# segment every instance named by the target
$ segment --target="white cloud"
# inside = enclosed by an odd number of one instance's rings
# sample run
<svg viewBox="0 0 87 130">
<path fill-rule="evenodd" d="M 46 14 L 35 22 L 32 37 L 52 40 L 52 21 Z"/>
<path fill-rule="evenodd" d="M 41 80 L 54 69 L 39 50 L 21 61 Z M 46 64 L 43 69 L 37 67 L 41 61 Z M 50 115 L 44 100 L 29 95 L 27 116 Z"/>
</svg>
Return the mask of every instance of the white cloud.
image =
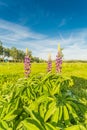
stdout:
<svg viewBox="0 0 87 130">
<path fill-rule="evenodd" d="M 80 46 L 71 46 L 67 48 L 62 52 L 65 54 L 64 57 L 65 60 L 87 60 L 87 48 L 84 49 L 79 47 Z"/>
<path fill-rule="evenodd" d="M 65 25 L 66 23 L 66 19 L 62 19 L 58 26 L 59 27 L 61 27 Z"/>
<path fill-rule="evenodd" d="M 7 38 L 6 41 L 7 39 L 10 40 L 15 41 L 15 39 L 18 40 L 20 40 L 28 38 L 34 39 L 32 38 L 36 39 L 40 39 L 44 38 L 44 36 L 38 33 L 33 32 L 29 29 L 26 27 L 16 24 L 3 20 L 0 20 L 0 29 L 2 29 L 2 32 L 0 32 L 0 37 L 1 35 L 0 39 L 2 36 L 2 39 L 5 38 L 3 39 Z M 4 35 L 1 34 L 4 33 Z"/>
<path fill-rule="evenodd" d="M 55 59 L 57 52 L 57 46 L 59 41 L 60 43 L 62 48 L 64 48 L 63 52 L 64 56 L 64 59 L 67 60 L 73 59 L 87 60 L 87 29 L 85 29 L 73 30 L 71 34 L 71 31 L 69 36 L 67 32 L 63 33 L 65 34 L 59 35 L 59 38 L 48 38 L 48 37 L 38 33 L 34 32 L 26 27 L 3 20 L 0 20 L 0 39 L 6 47 L 10 47 L 14 46 L 20 49 L 25 50 L 26 46 L 30 50 L 32 51 L 34 56 L 37 56 L 41 58 L 47 59 L 48 57 L 48 53 L 50 53 L 51 51 L 52 59 Z"/>
<path fill-rule="evenodd" d="M 38 51 L 38 56 L 43 57 L 41 58 L 47 59 L 48 54 L 47 56 L 47 54 L 51 52 L 52 54 L 52 59 L 55 59 L 57 52 L 57 48 L 58 42 L 60 43 L 62 48 L 63 48 L 64 60 L 87 60 L 87 43 L 86 45 L 87 41 L 87 37 L 86 39 L 87 35 L 87 30 L 85 29 L 86 30 L 81 30 L 77 31 L 73 30 L 75 31 L 68 37 L 68 35 L 66 38 L 62 37 L 64 38 L 60 37 L 60 38 L 56 40 L 57 39 L 48 39 L 44 41 L 41 41 L 45 43 L 42 50 Z M 49 45 L 48 46 L 48 47 L 46 46 L 45 48 L 45 45 Z"/>
<path fill-rule="evenodd" d="M 72 19 L 72 17 L 67 17 L 69 18 L 63 18 L 58 25 L 59 28 L 69 23 Z"/>
</svg>

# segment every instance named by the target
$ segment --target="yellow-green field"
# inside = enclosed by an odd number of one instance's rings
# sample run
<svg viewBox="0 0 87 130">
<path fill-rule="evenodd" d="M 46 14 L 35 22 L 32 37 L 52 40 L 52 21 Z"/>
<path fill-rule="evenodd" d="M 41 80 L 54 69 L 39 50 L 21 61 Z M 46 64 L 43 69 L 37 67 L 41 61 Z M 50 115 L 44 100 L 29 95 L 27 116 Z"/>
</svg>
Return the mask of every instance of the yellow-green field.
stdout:
<svg viewBox="0 0 87 130">
<path fill-rule="evenodd" d="M 87 79 L 87 63 L 84 63 L 78 62 L 76 63 L 63 63 L 62 68 L 62 72 L 61 74 L 65 76 L 74 76 L 82 78 Z M 0 75 L 19 75 L 19 77 L 23 77 L 24 75 L 24 64 L 22 63 L 0 63 Z M 32 63 L 31 68 L 31 74 L 38 73 L 46 73 L 47 71 L 47 64 L 45 63 Z M 55 65 L 53 62 L 53 66 L 52 70 L 55 74 Z"/>
</svg>

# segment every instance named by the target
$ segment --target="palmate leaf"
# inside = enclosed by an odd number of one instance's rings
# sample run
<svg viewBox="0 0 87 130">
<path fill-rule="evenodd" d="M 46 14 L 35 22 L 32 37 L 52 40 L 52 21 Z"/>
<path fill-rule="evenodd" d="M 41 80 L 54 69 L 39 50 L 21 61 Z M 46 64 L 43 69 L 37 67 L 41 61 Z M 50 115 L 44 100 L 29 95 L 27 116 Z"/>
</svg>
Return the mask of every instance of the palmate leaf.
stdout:
<svg viewBox="0 0 87 130">
<path fill-rule="evenodd" d="M 87 130 L 82 124 L 79 125 L 80 129 L 81 130 Z"/>
<path fill-rule="evenodd" d="M 23 129 L 23 125 L 21 120 L 20 123 L 18 123 L 17 127 L 14 129 L 18 130 L 22 130 Z"/>
<path fill-rule="evenodd" d="M 60 87 L 62 86 L 59 84 L 57 85 L 55 85 L 51 91 L 52 94 L 50 95 L 61 94 Z"/>
<path fill-rule="evenodd" d="M 67 109 L 68 107 L 69 112 L 73 117 L 73 118 L 77 123 L 79 119 L 79 118 L 74 108 L 68 103 L 66 103 Z"/>
<path fill-rule="evenodd" d="M 28 110 L 32 110 L 33 112 L 33 110 L 37 112 L 38 110 L 38 103 L 36 101 L 32 101 L 31 99 L 31 101 L 28 108 L 30 109 Z"/>
<path fill-rule="evenodd" d="M 23 124 L 26 129 L 27 127 L 27 130 L 45 130 L 43 126 L 39 123 L 40 122 L 36 120 L 31 118 L 29 118 L 25 119 L 23 122 L 22 120 L 22 124 Z"/>
<path fill-rule="evenodd" d="M 7 121 L 0 120 L 0 130 L 13 130 L 10 126 L 9 128 L 9 123 L 5 122 Z"/>
<path fill-rule="evenodd" d="M 11 111 L 7 113 L 4 111 L 4 115 L 5 114 L 1 119 L 4 121 L 11 121 L 15 119 L 17 115 L 15 113 L 14 115 L 15 109 L 11 110 Z"/>
<path fill-rule="evenodd" d="M 15 102 L 15 109 L 16 111 L 21 103 L 21 99 L 22 98 L 18 97 Z"/>
<path fill-rule="evenodd" d="M 11 121 L 15 119 L 17 116 L 17 115 L 12 114 L 14 115 L 8 114 L 2 119 L 6 121 Z"/>
<path fill-rule="evenodd" d="M 2 120 L 0 120 L 0 128 L 8 130 L 9 127 L 7 122 Z"/>
<path fill-rule="evenodd" d="M 44 76 L 42 80 L 42 83 L 44 83 L 49 79 L 51 78 L 52 79 L 53 74 L 51 73 L 46 73 L 48 74 Z"/>
<path fill-rule="evenodd" d="M 34 114 L 33 116 L 32 111 L 28 108 L 30 107 L 23 106 L 23 107 L 25 111 L 29 116 L 30 114 L 32 118 L 34 118 Z"/>
<path fill-rule="evenodd" d="M 10 112 L 12 104 L 9 102 L 9 104 L 7 105 L 5 113 L 8 114 Z"/>
<path fill-rule="evenodd" d="M 40 116 L 40 114 L 38 113 L 36 113 L 30 109 L 28 109 L 30 108 L 25 106 L 23 107 L 25 111 L 26 111 L 28 115 L 30 115 L 31 118 L 38 121 L 39 123 L 44 121 Z"/>
<path fill-rule="evenodd" d="M 6 106 L 4 105 L 1 110 L 0 118 L 2 119 L 5 115 L 6 110 Z"/>
<path fill-rule="evenodd" d="M 31 95 L 29 88 L 27 88 L 26 93 L 28 98 L 30 99 Z"/>
<path fill-rule="evenodd" d="M 48 100 L 49 102 L 48 97 L 45 93 L 44 95 L 42 95 L 36 99 L 36 101 L 38 104 L 42 103 L 47 100 Z"/>
<path fill-rule="evenodd" d="M 26 108 L 27 113 L 30 114 L 30 118 L 26 118 L 30 121 L 29 119 L 32 118 L 30 119 L 34 120 L 43 128 L 45 128 L 44 124 L 44 120 L 40 115 L 40 113 L 36 112 L 35 112 L 26 107 L 23 108 Z M 43 130 L 44 129 L 42 129 L 42 130 Z"/>
<path fill-rule="evenodd" d="M 60 128 L 54 126 L 50 123 L 47 123 L 45 124 L 46 130 L 60 130 Z"/>
<path fill-rule="evenodd" d="M 63 113 L 64 117 L 63 115 L 64 119 L 64 123 L 65 121 L 66 126 L 70 124 L 69 118 L 69 114 L 68 110 L 66 106 L 63 106 Z"/>
<path fill-rule="evenodd" d="M 45 123 L 42 125 L 40 124 L 35 120 L 31 118 L 28 118 L 21 122 L 21 125 L 22 123 L 21 127 L 26 129 L 29 130 L 60 130 L 60 128 L 58 127 L 53 126 L 51 123 Z M 17 130 L 18 130 L 18 129 L 17 128 Z"/>
<path fill-rule="evenodd" d="M 79 125 L 74 125 L 66 128 L 63 130 L 86 130 L 86 128 L 81 124 Z"/>
<path fill-rule="evenodd" d="M 49 104 L 48 109 L 45 115 L 44 120 L 45 122 L 53 115 L 56 110 L 56 106 L 55 102 L 53 102 Z"/>
<path fill-rule="evenodd" d="M 33 121 L 33 123 L 27 122 L 26 120 L 22 122 L 23 126 L 26 130 L 40 130 L 34 123 Z"/>
<path fill-rule="evenodd" d="M 38 110 L 39 108 L 39 110 L 40 115 L 43 119 L 46 111 L 46 103 L 42 103 L 40 104 Z"/>
<path fill-rule="evenodd" d="M 51 121 L 57 124 L 59 120 L 59 116 L 60 112 L 59 114 L 60 110 L 59 112 L 59 106 L 54 113 L 51 119 Z"/>
<path fill-rule="evenodd" d="M 77 125 L 73 125 L 75 126 L 71 126 L 64 129 L 65 130 L 80 130 L 79 126 Z"/>
<path fill-rule="evenodd" d="M 86 114 L 84 113 L 87 112 L 87 108 L 86 105 L 82 104 L 83 103 L 78 102 L 77 106 L 78 104 L 78 107 L 82 113 L 82 114 Z"/>
<path fill-rule="evenodd" d="M 62 121 L 63 111 L 63 106 L 61 104 L 59 107 L 59 121 Z"/>
</svg>

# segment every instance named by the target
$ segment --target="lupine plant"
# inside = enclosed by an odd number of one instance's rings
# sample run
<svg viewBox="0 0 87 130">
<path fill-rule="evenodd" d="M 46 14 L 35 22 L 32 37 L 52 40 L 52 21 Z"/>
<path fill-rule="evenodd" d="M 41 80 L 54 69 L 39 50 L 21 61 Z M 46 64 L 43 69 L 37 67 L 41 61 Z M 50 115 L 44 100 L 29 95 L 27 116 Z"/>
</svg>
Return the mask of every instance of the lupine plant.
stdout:
<svg viewBox="0 0 87 130">
<path fill-rule="evenodd" d="M 24 65 L 25 73 L 25 77 L 28 77 L 31 71 L 31 60 L 29 56 L 28 55 L 28 49 L 26 47 L 26 54 L 24 60 Z"/>
<path fill-rule="evenodd" d="M 56 56 L 56 72 L 60 73 L 62 68 L 62 53 L 60 48 L 60 44 L 58 44 L 58 52 Z"/>
<path fill-rule="evenodd" d="M 83 103 L 78 97 L 78 96 L 73 93 L 72 93 L 71 89 L 73 86 L 73 81 L 71 78 L 65 77 L 61 77 L 63 76 L 56 74 L 48 73 L 46 74 L 43 73 L 39 74 L 35 74 L 30 76 L 27 80 L 24 78 L 18 80 L 15 84 L 8 86 L 3 86 L 3 91 L 1 91 L 0 98 L 0 130 L 87 130 L 87 104 Z"/>
<path fill-rule="evenodd" d="M 47 72 L 51 72 L 52 68 L 52 63 L 51 58 L 51 54 L 49 54 L 48 57 L 48 65 Z"/>
</svg>

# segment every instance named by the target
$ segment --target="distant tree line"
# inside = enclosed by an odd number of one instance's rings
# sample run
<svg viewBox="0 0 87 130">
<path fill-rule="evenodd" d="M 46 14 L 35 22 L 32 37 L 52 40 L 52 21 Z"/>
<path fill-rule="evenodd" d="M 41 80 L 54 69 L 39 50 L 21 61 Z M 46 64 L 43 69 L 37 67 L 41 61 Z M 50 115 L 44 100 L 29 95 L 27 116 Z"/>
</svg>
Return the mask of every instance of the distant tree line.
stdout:
<svg viewBox="0 0 87 130">
<path fill-rule="evenodd" d="M 24 61 L 25 53 L 23 50 L 20 50 L 15 47 L 9 48 L 3 47 L 3 44 L 0 40 L 0 55 L 3 55 L 5 57 L 6 56 L 11 57 L 9 56 L 13 57 L 13 61 L 16 62 L 23 62 Z M 38 62 L 36 63 L 44 62 L 44 60 L 43 60 L 38 57 L 33 57 L 32 55 L 32 51 L 29 50 L 28 52 L 30 59 L 31 57 L 31 62 Z M 0 58 L 0 61 L 4 60 Z"/>
<path fill-rule="evenodd" d="M 87 60 L 67 60 L 66 62 L 66 60 L 62 62 L 67 63 L 77 63 L 78 62 L 87 63 Z"/>
</svg>

